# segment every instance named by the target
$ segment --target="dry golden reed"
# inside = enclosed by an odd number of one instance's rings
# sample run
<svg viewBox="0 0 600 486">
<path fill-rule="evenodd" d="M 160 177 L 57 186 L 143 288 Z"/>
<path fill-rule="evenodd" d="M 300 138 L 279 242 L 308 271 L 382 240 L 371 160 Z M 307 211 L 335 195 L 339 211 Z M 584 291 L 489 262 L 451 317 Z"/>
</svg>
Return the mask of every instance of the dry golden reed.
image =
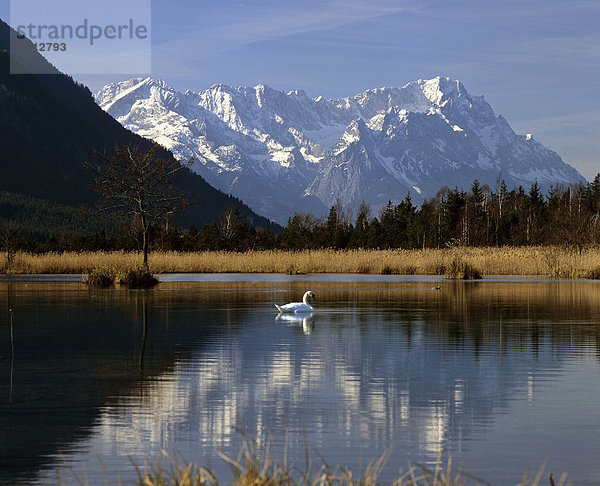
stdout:
<svg viewBox="0 0 600 486">
<path fill-rule="evenodd" d="M 230 468 L 232 478 L 221 484 L 229 484 L 233 486 L 376 486 L 386 484 L 393 486 L 472 486 L 491 485 L 487 481 L 468 473 L 463 463 L 457 468 L 451 456 L 444 462 L 439 454 L 433 466 L 409 465 L 406 471 L 399 469 L 392 481 L 385 483 L 379 479 L 392 456 L 391 446 L 377 458 L 356 470 L 338 465 L 331 467 L 319 453 L 321 465 L 315 468 L 308 448 L 305 444 L 305 463 L 302 467 L 288 461 L 288 435 L 285 440 L 283 454 L 277 448 L 271 435 L 267 430 L 267 439 L 261 442 L 241 432 L 242 442 L 240 448 L 235 456 L 227 454 L 221 447 L 217 447 L 219 456 Z M 132 465 L 137 478 L 133 484 L 140 486 L 218 486 L 222 483 L 212 469 L 188 462 L 178 455 L 173 456 L 163 449 L 156 463 L 147 461 L 142 467 L 131 457 Z M 526 470 L 515 486 L 540 486 L 545 483 L 554 486 L 572 486 L 572 482 L 567 482 L 568 475 L 564 471 L 556 482 L 553 473 L 547 475 L 545 462 L 534 475 Z M 57 484 L 66 486 L 69 470 L 64 474 L 57 468 L 56 473 Z M 84 485 L 90 484 L 71 470 L 77 484 Z M 118 484 L 105 472 L 104 484 Z M 44 484 L 49 484 L 46 477 L 42 477 Z"/>
<path fill-rule="evenodd" d="M 581 253 L 560 247 L 513 247 L 461 248 L 447 249 L 401 250 L 328 250 L 286 251 L 280 250 L 237 252 L 197 252 L 189 253 L 167 252 L 154 252 L 150 254 L 149 267 L 155 273 L 275 273 L 298 274 L 326 273 L 405 274 L 442 275 L 457 256 L 465 263 L 477 269 L 485 275 L 545 275 L 554 278 L 597 278 L 600 274 L 600 247 L 584 249 Z M 95 268 L 113 268 L 117 271 L 138 267 L 142 259 L 140 253 L 118 251 L 114 252 L 78 252 L 32 254 L 20 252 L 15 254 L 9 269 L 5 254 L 0 257 L 0 273 L 31 274 L 86 274 Z"/>
<path fill-rule="evenodd" d="M 391 456 L 392 451 L 390 447 L 377 459 L 369 462 L 363 470 L 356 471 L 340 466 L 330 467 L 323 459 L 323 464 L 313 472 L 312 464 L 307 451 L 306 456 L 306 463 L 303 469 L 288 463 L 287 452 L 287 439 L 282 459 L 271 438 L 263 445 L 244 435 L 241 447 L 236 457 L 229 456 L 220 450 L 219 455 L 230 467 L 233 478 L 228 484 L 235 486 L 370 486 L 384 484 L 379 479 Z M 219 486 L 219 480 L 212 470 L 186 462 L 163 451 L 157 465 L 147 466 L 143 469 L 136 467 L 139 486 Z M 390 486 L 453 486 L 484 485 L 491 484 L 464 471 L 462 466 L 456 470 L 450 457 L 444 465 L 439 455 L 432 469 L 421 465 L 409 467 L 407 471 L 398 473 Z M 546 465 L 544 464 L 533 477 L 526 471 L 516 486 L 538 486 L 545 482 L 544 473 Z M 552 472 L 548 477 L 550 486 L 566 486 L 567 474 L 563 473 L 556 484 Z"/>
</svg>

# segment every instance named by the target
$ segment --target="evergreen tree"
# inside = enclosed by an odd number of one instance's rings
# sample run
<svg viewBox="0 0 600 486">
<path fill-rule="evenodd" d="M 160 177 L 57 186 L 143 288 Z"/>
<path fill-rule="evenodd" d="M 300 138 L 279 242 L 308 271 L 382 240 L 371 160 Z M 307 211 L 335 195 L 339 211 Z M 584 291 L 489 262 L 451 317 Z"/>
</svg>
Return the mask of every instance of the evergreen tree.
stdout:
<svg viewBox="0 0 600 486">
<path fill-rule="evenodd" d="M 277 242 L 278 246 L 283 249 L 297 250 L 304 249 L 312 249 L 317 247 L 313 235 L 316 228 L 321 225 L 321 221 L 311 213 L 301 213 L 295 212 L 293 216 L 288 219 L 288 224 L 280 235 L 278 235 Z"/>
<path fill-rule="evenodd" d="M 396 247 L 409 248 L 414 248 L 416 244 L 416 238 L 413 229 L 417 208 L 413 205 L 409 192 L 404 200 L 395 208 L 394 215 L 394 224 L 397 235 L 397 243 Z"/>
<path fill-rule="evenodd" d="M 395 224 L 395 213 L 393 204 L 391 200 L 389 200 L 387 206 L 382 209 L 380 213 L 379 224 L 380 222 L 381 239 L 378 243 L 378 247 L 385 249 L 392 248 L 397 246 L 398 233 Z"/>
<path fill-rule="evenodd" d="M 528 196 L 524 202 L 524 206 L 526 222 L 526 240 L 527 244 L 538 244 L 541 240 L 542 231 L 547 217 L 547 208 L 536 179 L 530 190 Z"/>
<path fill-rule="evenodd" d="M 358 211 L 356 221 L 350 238 L 349 245 L 352 248 L 367 248 L 369 227 L 370 209 L 369 204 L 364 201 L 362 201 Z"/>
<path fill-rule="evenodd" d="M 466 244 L 467 225 L 466 216 L 466 193 L 456 188 L 449 191 L 446 196 L 441 205 L 440 243 L 445 245 L 459 243 Z"/>
<path fill-rule="evenodd" d="M 467 220 L 466 243 L 475 246 L 481 246 L 487 244 L 486 235 L 486 215 L 485 211 L 486 201 L 486 195 L 478 180 L 475 179 L 471 188 L 471 193 L 468 198 L 466 207 L 467 211 Z"/>
</svg>

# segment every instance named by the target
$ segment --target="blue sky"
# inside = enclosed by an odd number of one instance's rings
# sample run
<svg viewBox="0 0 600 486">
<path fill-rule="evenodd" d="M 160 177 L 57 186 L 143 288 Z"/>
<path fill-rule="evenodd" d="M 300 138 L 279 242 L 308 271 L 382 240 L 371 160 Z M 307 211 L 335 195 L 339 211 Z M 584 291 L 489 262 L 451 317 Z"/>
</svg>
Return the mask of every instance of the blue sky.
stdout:
<svg viewBox="0 0 600 486">
<path fill-rule="evenodd" d="M 213 84 L 252 85 L 263 83 L 282 90 L 303 89 L 311 96 L 337 97 L 351 95 L 369 88 L 401 85 L 416 79 L 444 75 L 460 80 L 471 94 L 483 94 L 497 114 L 502 114 L 518 133 L 533 133 L 535 138 L 554 150 L 589 179 L 600 171 L 600 4 L 597 0 L 497 0 L 432 1 L 424 0 L 261 0 L 236 2 L 225 0 L 152 0 L 152 76 L 164 79 L 178 89 L 203 89 Z M 95 91 L 107 82 L 125 79 L 130 76 L 87 76 L 74 76 Z M 0 0 L 0 17 L 8 19 L 9 0 Z"/>
</svg>

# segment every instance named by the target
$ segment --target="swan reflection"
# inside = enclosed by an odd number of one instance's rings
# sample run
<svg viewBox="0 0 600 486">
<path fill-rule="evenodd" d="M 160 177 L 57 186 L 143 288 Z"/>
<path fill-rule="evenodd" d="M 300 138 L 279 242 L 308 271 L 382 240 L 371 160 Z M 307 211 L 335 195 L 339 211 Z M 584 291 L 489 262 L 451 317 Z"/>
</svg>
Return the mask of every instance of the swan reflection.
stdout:
<svg viewBox="0 0 600 486">
<path fill-rule="evenodd" d="M 309 313 L 296 314 L 284 313 L 280 313 L 276 316 L 275 320 L 279 321 L 283 321 L 287 323 L 292 326 L 299 325 L 297 326 L 302 326 L 303 331 L 306 335 L 310 335 L 315 326 L 314 317 L 314 311 Z"/>
</svg>

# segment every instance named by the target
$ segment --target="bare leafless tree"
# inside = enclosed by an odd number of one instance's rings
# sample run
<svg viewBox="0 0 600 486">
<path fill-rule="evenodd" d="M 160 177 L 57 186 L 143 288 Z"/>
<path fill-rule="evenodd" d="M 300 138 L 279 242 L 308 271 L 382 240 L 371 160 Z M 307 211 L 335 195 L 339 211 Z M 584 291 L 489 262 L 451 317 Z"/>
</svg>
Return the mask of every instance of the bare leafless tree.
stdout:
<svg viewBox="0 0 600 486">
<path fill-rule="evenodd" d="M 113 156 L 109 158 L 99 153 L 94 154 L 104 162 L 96 166 L 86 163 L 85 166 L 96 174 L 93 184 L 93 188 L 99 196 L 98 209 L 126 216 L 131 216 L 139 220 L 142 236 L 143 266 L 148 270 L 148 232 L 151 224 L 156 221 L 167 218 L 174 213 L 189 206 L 190 202 L 185 192 L 173 185 L 173 175 L 190 166 L 193 160 L 183 164 L 171 157 L 164 159 L 156 157 L 161 146 L 154 144 L 149 150 L 141 153 L 137 147 L 116 148 Z"/>
</svg>

